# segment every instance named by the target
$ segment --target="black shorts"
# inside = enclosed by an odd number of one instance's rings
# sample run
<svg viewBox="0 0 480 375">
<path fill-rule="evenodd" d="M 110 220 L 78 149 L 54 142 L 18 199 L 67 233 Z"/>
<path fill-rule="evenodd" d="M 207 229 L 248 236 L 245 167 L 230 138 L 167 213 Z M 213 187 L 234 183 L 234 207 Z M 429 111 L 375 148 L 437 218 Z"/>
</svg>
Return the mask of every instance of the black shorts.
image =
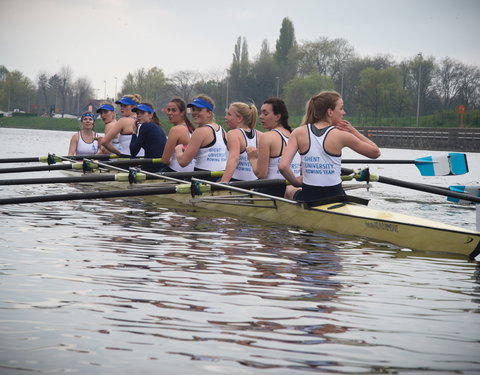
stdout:
<svg viewBox="0 0 480 375">
<path fill-rule="evenodd" d="M 332 196 L 346 195 L 341 183 L 340 184 L 331 186 L 314 186 L 302 184 L 302 189 L 296 192 L 293 198 L 298 201 L 313 201 Z"/>
</svg>

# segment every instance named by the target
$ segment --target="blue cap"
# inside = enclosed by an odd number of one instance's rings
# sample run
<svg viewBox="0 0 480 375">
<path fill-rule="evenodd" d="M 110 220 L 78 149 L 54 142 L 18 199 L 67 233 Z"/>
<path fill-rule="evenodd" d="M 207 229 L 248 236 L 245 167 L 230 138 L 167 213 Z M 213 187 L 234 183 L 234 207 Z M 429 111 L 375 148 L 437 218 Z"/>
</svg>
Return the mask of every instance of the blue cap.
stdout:
<svg viewBox="0 0 480 375">
<path fill-rule="evenodd" d="M 207 108 L 211 111 L 213 111 L 213 105 L 204 100 L 200 98 L 195 98 L 191 103 L 187 104 L 187 107 L 194 107 L 203 108 Z"/>
<path fill-rule="evenodd" d="M 102 105 L 97 109 L 96 113 L 100 113 L 100 111 L 105 110 L 110 111 L 114 111 L 114 107 L 112 105 L 108 104 L 104 104 Z"/>
<path fill-rule="evenodd" d="M 156 112 L 149 106 L 150 105 L 145 104 L 140 104 L 131 110 L 134 112 L 142 111 L 152 113 Z"/>
<path fill-rule="evenodd" d="M 128 97 L 122 97 L 121 99 L 115 102 L 115 104 L 133 105 L 135 106 L 139 103 L 136 102 L 132 99 Z"/>
<path fill-rule="evenodd" d="M 82 119 L 86 117 L 90 117 L 94 120 L 95 120 L 95 116 L 91 113 L 85 113 L 81 116 L 80 120 L 84 120 Z"/>
</svg>

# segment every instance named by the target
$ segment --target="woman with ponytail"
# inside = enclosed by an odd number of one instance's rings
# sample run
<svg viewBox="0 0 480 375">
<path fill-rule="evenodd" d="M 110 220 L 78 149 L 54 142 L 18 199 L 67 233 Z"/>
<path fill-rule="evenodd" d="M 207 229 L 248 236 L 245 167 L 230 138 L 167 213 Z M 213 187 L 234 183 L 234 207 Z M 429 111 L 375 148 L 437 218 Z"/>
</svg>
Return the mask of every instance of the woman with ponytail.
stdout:
<svg viewBox="0 0 480 375">
<path fill-rule="evenodd" d="M 284 179 L 278 168 L 279 162 L 288 142 L 292 130 L 288 122 L 289 116 L 287 108 L 283 100 L 277 97 L 270 97 L 263 102 L 260 111 L 260 120 L 263 127 L 267 132 L 263 133 L 259 142 L 258 148 L 250 147 L 247 148 L 248 156 L 254 172 L 259 179 Z M 285 184 L 278 186 L 259 188 L 259 192 L 280 197 L 284 197 L 286 188 Z M 291 167 L 295 176 L 300 176 L 300 155 L 297 153 L 292 162 Z"/>
<path fill-rule="evenodd" d="M 220 182 L 224 183 L 232 181 L 244 181 L 257 179 L 248 158 L 247 147 L 257 147 L 260 134 L 255 130 L 257 118 L 257 108 L 252 103 L 251 105 L 241 102 L 233 102 L 229 107 L 225 117 L 227 124 L 227 128 L 231 129 L 227 134 L 228 159 L 225 170 Z"/>
<path fill-rule="evenodd" d="M 125 95 L 119 100 L 114 103 L 120 105 L 121 117 L 109 131 L 104 136 L 101 141 L 101 145 L 105 147 L 109 151 L 118 155 L 131 156 L 129 148 L 132 136 L 135 132 L 136 126 L 136 115 L 133 109 L 142 101 L 142 97 L 138 94 L 132 95 Z M 140 150 L 137 156 L 144 156 L 144 151 Z"/>
<path fill-rule="evenodd" d="M 167 142 L 162 157 L 162 161 L 165 166 L 162 171 L 167 172 L 189 172 L 194 170 L 194 159 L 185 167 L 180 166 L 176 157 L 175 147 L 178 145 L 183 145 L 186 147 L 190 141 L 191 136 L 195 129 L 195 128 L 187 117 L 186 111 L 187 109 L 186 104 L 181 98 L 174 98 L 169 101 L 165 110 L 170 123 L 173 125 L 169 132 Z"/>
<path fill-rule="evenodd" d="M 347 147 L 367 157 L 375 159 L 380 156 L 380 151 L 376 144 L 364 136 L 342 117 L 346 114 L 343 107 L 344 103 L 339 93 L 332 91 L 324 91 L 314 96 L 307 102 L 306 111 L 301 126 L 293 131 L 285 151 L 279 163 L 279 169 L 282 174 L 293 186 L 287 186 L 286 198 L 302 201 L 311 201 L 332 196 L 345 195 L 342 185 L 341 176 L 341 157 L 343 148 Z M 294 175 L 290 166 L 291 161 L 298 151 L 301 156 L 302 177 L 298 177 Z"/>
<path fill-rule="evenodd" d="M 137 119 L 135 127 L 135 132 L 132 136 L 129 148 L 131 156 L 137 156 L 139 152 L 143 149 L 145 158 L 159 158 L 162 156 L 167 139 L 157 115 L 153 108 L 152 103 L 144 102 L 132 109 L 137 115 Z M 147 165 L 142 168 L 147 171 L 152 172 L 156 172 L 162 169 L 165 165 L 158 163 L 160 164 Z"/>
</svg>

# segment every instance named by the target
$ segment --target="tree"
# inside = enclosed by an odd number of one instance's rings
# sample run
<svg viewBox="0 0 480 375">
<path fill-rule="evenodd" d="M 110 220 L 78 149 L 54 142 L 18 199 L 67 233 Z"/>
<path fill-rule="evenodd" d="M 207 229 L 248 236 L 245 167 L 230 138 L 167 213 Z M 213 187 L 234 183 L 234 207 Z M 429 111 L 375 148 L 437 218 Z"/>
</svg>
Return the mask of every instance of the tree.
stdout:
<svg viewBox="0 0 480 375">
<path fill-rule="evenodd" d="M 277 95 L 277 84 L 280 85 L 280 72 L 278 67 L 274 61 L 273 55 L 270 51 L 268 41 L 264 40 L 259 54 L 251 65 L 250 73 L 248 79 L 248 97 L 252 99 L 255 104 L 259 105 L 268 97 Z"/>
<path fill-rule="evenodd" d="M 154 67 L 146 71 L 144 67 L 139 69 L 133 73 L 128 73 L 122 84 L 121 95 L 132 94 L 140 94 L 145 101 L 150 101 L 156 109 L 163 107 L 163 104 L 169 99 L 167 89 L 167 84 L 165 76 L 162 70 L 156 67 Z"/>
<path fill-rule="evenodd" d="M 40 113 L 43 114 L 49 113 L 48 112 L 49 103 L 48 98 L 48 89 L 49 85 L 48 80 L 49 80 L 48 76 L 46 72 L 40 72 L 38 77 L 37 80 L 37 100 L 39 104 L 44 104 L 42 105 L 44 106 L 40 105 Z"/>
<path fill-rule="evenodd" d="M 247 77 L 249 73 L 248 46 L 245 37 L 238 37 L 236 44 L 235 44 L 233 56 L 229 71 L 229 75 L 230 97 L 236 100 L 242 100 L 246 93 L 247 89 Z"/>
<path fill-rule="evenodd" d="M 360 75 L 359 101 L 362 111 L 376 119 L 381 116 L 389 117 L 395 115 L 400 116 L 406 112 L 409 108 L 409 103 L 407 90 L 403 89 L 401 73 L 399 69 L 391 66 L 390 68 L 378 70 L 373 68 L 368 68 L 362 71 Z"/>
<path fill-rule="evenodd" d="M 465 66 L 458 61 L 447 57 L 441 61 L 438 67 L 435 71 L 435 80 L 434 84 L 438 91 L 441 101 L 443 110 L 452 109 L 456 103 L 456 101 L 459 97 L 464 81 L 464 76 Z"/>
<path fill-rule="evenodd" d="M 285 88 L 285 92 L 284 97 L 290 113 L 295 114 L 301 114 L 304 112 L 307 101 L 313 96 L 324 90 L 331 90 L 334 88 L 334 84 L 331 78 L 323 76 L 318 73 L 314 73 L 305 77 L 298 77 L 288 82 Z"/>
<path fill-rule="evenodd" d="M 180 71 L 170 76 L 167 80 L 168 88 L 171 96 L 178 97 L 186 101 L 191 99 L 195 84 L 199 79 L 199 73 L 192 71 Z"/>
<path fill-rule="evenodd" d="M 60 70 L 58 74 L 60 81 L 59 89 L 60 95 L 62 99 L 62 109 L 61 107 L 62 117 L 64 113 L 71 112 L 71 105 L 69 109 L 67 103 L 68 97 L 72 95 L 72 88 L 71 90 L 72 82 L 71 84 L 72 76 L 72 69 L 68 66 L 63 66 Z"/>
<path fill-rule="evenodd" d="M 2 69 L 0 84 L 0 108 L 10 111 L 17 109 L 22 110 L 30 113 L 35 93 L 35 87 L 29 78 L 24 76 L 20 71 L 9 71 L 5 69 Z"/>
<path fill-rule="evenodd" d="M 297 72 L 297 56 L 298 46 L 295 37 L 295 33 L 293 24 L 289 18 L 283 18 L 279 37 L 276 43 L 276 49 L 273 57 L 275 62 L 279 68 L 280 72 L 280 77 L 283 82 L 287 82 L 294 78 Z"/>
</svg>

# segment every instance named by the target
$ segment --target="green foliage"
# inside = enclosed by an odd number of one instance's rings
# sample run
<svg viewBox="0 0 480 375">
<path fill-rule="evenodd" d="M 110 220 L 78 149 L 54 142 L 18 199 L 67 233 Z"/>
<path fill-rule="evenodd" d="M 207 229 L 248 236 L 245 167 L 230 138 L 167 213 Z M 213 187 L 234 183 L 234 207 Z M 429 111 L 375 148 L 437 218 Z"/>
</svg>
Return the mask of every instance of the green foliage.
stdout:
<svg viewBox="0 0 480 375">
<path fill-rule="evenodd" d="M 313 96 L 324 90 L 332 90 L 334 87 L 333 81 L 328 77 L 323 76 L 317 73 L 314 73 L 303 78 L 297 77 L 290 81 L 286 86 L 284 96 L 289 112 L 293 114 L 300 114 L 304 112 L 307 101 Z"/>
<path fill-rule="evenodd" d="M 409 100 L 407 91 L 403 87 L 401 73 L 398 68 L 390 67 L 390 68 L 379 70 L 372 68 L 364 69 L 360 74 L 359 100 L 360 108 L 364 114 L 375 117 L 389 117 L 393 115 L 403 116 L 411 105 Z"/>
</svg>

